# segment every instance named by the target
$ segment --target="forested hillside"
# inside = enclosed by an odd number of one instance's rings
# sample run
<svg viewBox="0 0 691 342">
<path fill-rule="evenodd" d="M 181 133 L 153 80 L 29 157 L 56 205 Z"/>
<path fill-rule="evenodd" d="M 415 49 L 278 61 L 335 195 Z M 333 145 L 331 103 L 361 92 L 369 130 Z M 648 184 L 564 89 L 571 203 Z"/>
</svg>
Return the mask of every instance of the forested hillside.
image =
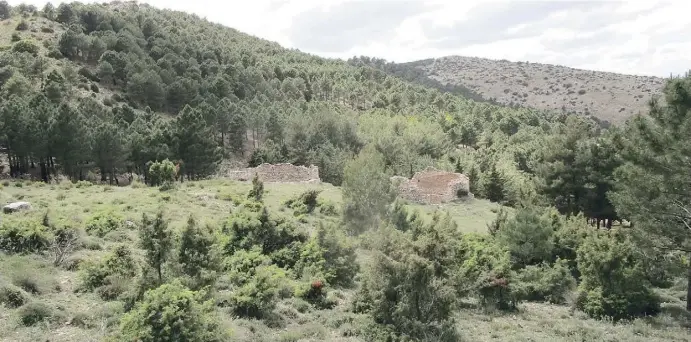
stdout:
<svg viewBox="0 0 691 342">
<path fill-rule="evenodd" d="M 512 109 L 471 101 L 432 89 L 408 83 L 367 66 L 354 67 L 338 60 L 329 60 L 282 48 L 275 44 L 184 14 L 125 3 L 82 5 L 77 3 L 39 11 L 27 6 L 14 10 L 23 13 L 2 22 L 5 31 L 14 28 L 3 56 L 3 128 L 12 177 L 39 168 L 44 179 L 58 171 L 74 179 L 83 179 L 93 169 L 105 178 L 130 170 L 145 175 L 147 162 L 168 159 L 181 163 L 181 172 L 192 179 L 213 174 L 219 161 L 250 149 L 254 153 L 243 156 L 252 164 L 283 161 L 320 166 L 322 179 L 337 185 L 341 183 L 343 164 L 367 144 L 373 144 L 385 157 L 387 168 L 393 173 L 408 176 L 430 165 L 464 171 L 474 179 L 475 193 L 482 197 L 493 170 L 501 176 L 506 189 L 496 199 L 517 203 L 523 195 L 537 192 L 533 179 L 537 164 L 557 158 L 555 150 L 541 151 L 547 142 L 565 144 L 566 130 L 578 137 L 593 137 L 600 131 L 590 121 L 526 109 Z"/>
<path fill-rule="evenodd" d="M 0 223 L 0 306 L 0 339 L 33 340 L 202 341 L 241 340 L 433 341 L 539 339 L 552 340 L 688 340 L 691 317 L 682 307 L 688 299 L 691 205 L 688 159 L 691 122 L 691 77 L 668 79 L 661 102 L 653 101 L 645 116 L 636 116 L 623 126 L 607 128 L 586 116 L 498 105 L 480 99 L 473 90 L 430 83 L 368 58 L 332 60 L 292 50 L 191 15 L 128 2 L 11 7 L 0 0 L 0 152 L 5 158 L 0 203 L 30 200 L 33 208 L 20 213 L 9 210 Z M 419 206 L 398 201 L 390 176 L 409 176 L 430 166 L 468 175 L 473 196 L 445 206 Z M 318 166 L 323 185 L 243 183 L 224 180 L 225 165 L 256 165 L 266 162 Z M 144 181 L 116 187 L 123 175 L 142 174 Z M 518 324 L 502 322 L 506 311 L 523 316 Z M 558 310 L 568 326 L 555 325 L 549 310 Z M 472 328 L 476 325 L 491 325 L 485 332 Z M 533 314 L 549 318 L 537 324 Z"/>
</svg>

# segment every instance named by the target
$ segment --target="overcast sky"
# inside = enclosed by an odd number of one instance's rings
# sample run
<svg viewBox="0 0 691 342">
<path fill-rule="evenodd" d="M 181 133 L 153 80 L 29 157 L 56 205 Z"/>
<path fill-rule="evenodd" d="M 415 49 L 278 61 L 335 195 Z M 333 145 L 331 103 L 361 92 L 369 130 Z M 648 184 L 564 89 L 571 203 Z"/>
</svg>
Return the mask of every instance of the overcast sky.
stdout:
<svg viewBox="0 0 691 342">
<path fill-rule="evenodd" d="M 278 42 L 282 45 L 323 56 L 345 58 L 360 55 L 373 56 L 399 62 L 454 55 L 471 56 L 566 65 L 571 67 L 633 74 L 663 76 L 683 73 L 691 68 L 691 5 L 688 0 L 666 1 L 645 0 L 620 2 L 610 1 L 540 1 L 445 0 L 249 0 L 241 1 L 217 0 L 141 0 L 154 6 L 186 11 L 263 38 Z M 24 2 L 42 6 L 46 1 L 29 0 Z M 23 1 L 10 0 L 12 5 Z"/>
</svg>

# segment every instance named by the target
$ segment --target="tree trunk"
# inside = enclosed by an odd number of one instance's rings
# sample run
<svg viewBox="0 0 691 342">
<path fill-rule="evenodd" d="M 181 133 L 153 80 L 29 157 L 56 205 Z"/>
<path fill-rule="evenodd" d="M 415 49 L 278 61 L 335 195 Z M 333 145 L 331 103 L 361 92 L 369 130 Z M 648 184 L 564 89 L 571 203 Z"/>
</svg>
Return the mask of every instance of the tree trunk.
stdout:
<svg viewBox="0 0 691 342">
<path fill-rule="evenodd" d="M 39 165 L 40 167 L 40 171 L 42 180 L 46 183 L 48 182 L 48 176 L 46 164 L 44 161 L 41 161 Z"/>
<path fill-rule="evenodd" d="M 686 307 L 687 311 L 691 311 L 691 262 L 687 268 L 687 282 L 688 280 L 687 289 L 687 298 Z M 689 260 L 691 260 L 691 253 L 689 253 Z"/>
<path fill-rule="evenodd" d="M 614 221 L 610 218 L 608 218 L 607 221 L 606 226 L 609 231 L 612 227 L 612 221 Z"/>
</svg>

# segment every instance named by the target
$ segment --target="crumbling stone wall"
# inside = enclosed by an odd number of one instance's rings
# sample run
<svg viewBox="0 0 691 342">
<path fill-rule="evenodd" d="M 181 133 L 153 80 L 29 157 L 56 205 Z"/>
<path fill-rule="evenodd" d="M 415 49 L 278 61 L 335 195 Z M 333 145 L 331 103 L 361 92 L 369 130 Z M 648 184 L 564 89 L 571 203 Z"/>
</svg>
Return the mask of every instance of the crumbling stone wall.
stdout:
<svg viewBox="0 0 691 342">
<path fill-rule="evenodd" d="M 399 196 L 412 202 L 426 204 L 438 204 L 452 201 L 460 197 L 464 197 L 470 195 L 469 190 L 469 178 L 463 174 L 443 171 L 430 167 L 425 170 L 417 173 L 410 179 L 402 177 L 392 177 L 398 188 Z"/>
<path fill-rule="evenodd" d="M 310 165 L 309 167 L 303 166 L 298 166 L 286 163 L 278 164 L 269 164 L 265 163 L 255 167 L 229 171 L 228 178 L 241 181 L 248 181 L 254 178 L 255 173 L 262 182 L 320 182 L 319 171 L 318 166 Z"/>
</svg>

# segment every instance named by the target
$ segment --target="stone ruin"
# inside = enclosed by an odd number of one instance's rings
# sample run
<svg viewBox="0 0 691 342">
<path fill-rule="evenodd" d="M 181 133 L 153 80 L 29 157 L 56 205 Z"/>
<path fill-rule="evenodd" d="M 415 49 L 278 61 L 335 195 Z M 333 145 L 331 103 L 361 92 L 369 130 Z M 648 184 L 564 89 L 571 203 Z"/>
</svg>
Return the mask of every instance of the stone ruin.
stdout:
<svg viewBox="0 0 691 342">
<path fill-rule="evenodd" d="M 392 180 L 397 183 L 398 191 L 400 197 L 415 203 L 426 204 L 438 204 L 450 202 L 459 198 L 463 198 L 471 195 L 469 191 L 469 181 L 468 177 L 462 174 L 438 170 L 432 167 L 428 167 L 425 171 L 417 172 L 410 180 L 404 177 L 396 176 L 392 177 Z"/>
<path fill-rule="evenodd" d="M 255 167 L 229 171 L 227 177 L 234 180 L 243 181 L 248 181 L 253 180 L 255 173 L 262 182 L 300 183 L 303 182 L 320 183 L 319 170 L 317 166 L 311 165 L 309 167 L 303 166 L 297 166 L 289 163 L 275 164 L 269 164 L 265 163 Z"/>
</svg>

